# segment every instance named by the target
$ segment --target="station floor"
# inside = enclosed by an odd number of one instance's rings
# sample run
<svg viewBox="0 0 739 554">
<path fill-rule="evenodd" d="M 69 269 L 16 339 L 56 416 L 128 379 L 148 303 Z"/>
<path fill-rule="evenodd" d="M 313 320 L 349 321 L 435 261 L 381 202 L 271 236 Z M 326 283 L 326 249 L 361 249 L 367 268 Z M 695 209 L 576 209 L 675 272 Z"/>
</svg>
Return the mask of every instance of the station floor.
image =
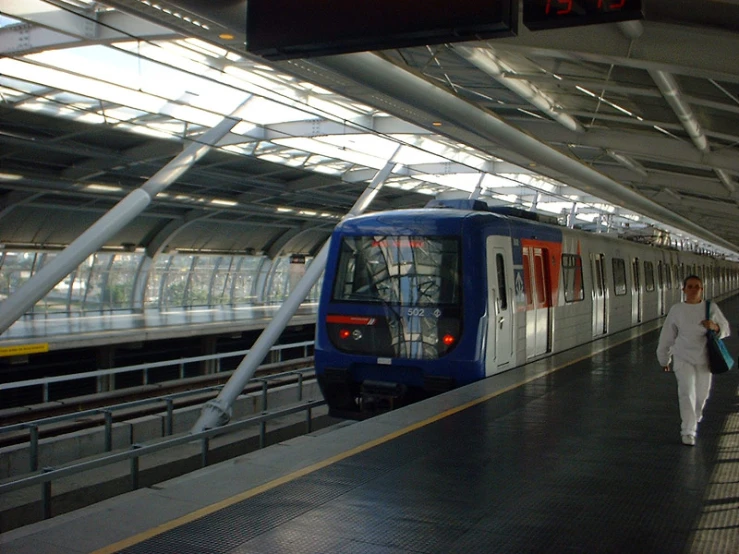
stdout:
<svg viewBox="0 0 739 554">
<path fill-rule="evenodd" d="M 659 320 L 362 422 L 344 422 L 326 430 L 281 443 L 162 484 L 0 535 L 0 550 L 3 554 L 136 553 L 228 553 L 232 554 L 319 553 L 406 554 L 413 553 L 739 553 L 739 370 L 716 376 L 695 447 L 681 445 L 675 376 L 662 371 L 655 358 Z M 739 296 L 720 302 L 736 333 L 739 329 Z M 737 336 L 726 340 L 731 351 L 739 352 Z"/>
</svg>

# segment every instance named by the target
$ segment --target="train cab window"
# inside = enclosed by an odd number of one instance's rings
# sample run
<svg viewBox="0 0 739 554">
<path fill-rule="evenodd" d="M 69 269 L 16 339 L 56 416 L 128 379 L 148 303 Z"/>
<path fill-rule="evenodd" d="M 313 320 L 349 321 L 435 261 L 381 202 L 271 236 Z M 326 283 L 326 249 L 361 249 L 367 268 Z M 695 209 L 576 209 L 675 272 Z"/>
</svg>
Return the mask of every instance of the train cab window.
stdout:
<svg viewBox="0 0 739 554">
<path fill-rule="evenodd" d="M 499 309 L 502 311 L 507 309 L 507 286 L 505 276 L 505 266 L 504 259 L 502 254 L 496 254 L 496 265 L 498 288 Z"/>
<path fill-rule="evenodd" d="M 646 291 L 650 292 L 655 290 L 655 284 L 653 263 L 645 260 L 644 265 L 645 287 Z"/>
<path fill-rule="evenodd" d="M 625 260 L 618 258 L 612 259 L 612 263 L 614 286 L 614 293 L 618 296 L 626 294 L 627 290 Z"/>
<path fill-rule="evenodd" d="M 567 303 L 582 301 L 584 298 L 583 279 L 582 260 L 579 255 L 569 254 L 563 254 L 562 259 L 564 298 Z"/>
<path fill-rule="evenodd" d="M 456 239 L 410 236 L 366 236 L 360 237 L 344 237 L 333 290 L 333 300 L 366 302 L 408 306 L 419 305 L 458 304 L 460 300 L 460 263 L 459 244 Z"/>
</svg>

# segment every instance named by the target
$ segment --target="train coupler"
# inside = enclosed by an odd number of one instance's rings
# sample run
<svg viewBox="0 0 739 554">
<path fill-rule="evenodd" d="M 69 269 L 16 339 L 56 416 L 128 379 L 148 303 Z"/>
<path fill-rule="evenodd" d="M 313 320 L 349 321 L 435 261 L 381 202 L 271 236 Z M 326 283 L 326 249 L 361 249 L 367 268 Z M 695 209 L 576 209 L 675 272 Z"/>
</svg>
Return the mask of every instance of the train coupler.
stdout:
<svg viewBox="0 0 739 554">
<path fill-rule="evenodd" d="M 407 387 L 403 384 L 380 381 L 367 380 L 362 383 L 360 391 L 360 410 L 364 418 L 368 417 L 392 410 L 403 405 L 403 401 L 407 392 Z"/>
</svg>

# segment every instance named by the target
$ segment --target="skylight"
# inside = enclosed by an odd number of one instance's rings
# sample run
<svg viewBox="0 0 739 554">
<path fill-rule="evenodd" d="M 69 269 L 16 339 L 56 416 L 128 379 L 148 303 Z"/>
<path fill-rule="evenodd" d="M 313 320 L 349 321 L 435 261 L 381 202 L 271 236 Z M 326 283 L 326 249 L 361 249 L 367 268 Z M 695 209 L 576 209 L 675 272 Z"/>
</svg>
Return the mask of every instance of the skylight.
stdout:
<svg viewBox="0 0 739 554">
<path fill-rule="evenodd" d="M 470 193 L 477 189 L 485 196 L 512 203 L 532 205 L 558 213 L 573 205 L 561 195 L 565 186 L 523 169 L 519 172 L 493 155 L 433 133 L 279 70 L 197 39 L 174 37 L 170 40 L 136 40 L 53 48 L 21 57 L 0 59 L 0 95 L 19 108 L 95 125 L 106 124 L 134 133 L 172 140 L 198 136 L 231 114 L 239 106 L 240 123 L 219 144 L 222 151 L 243 156 L 250 156 L 290 167 L 297 167 L 351 181 L 366 180 L 392 158 L 397 164 L 386 186 L 431 195 L 451 189 Z M 98 3 L 86 0 L 62 0 L 76 7 L 91 8 Z M 228 207 L 230 199 L 216 198 L 207 200 L 210 204 Z M 0 15 L 0 27 L 16 24 L 16 20 Z M 304 216 L 323 217 L 316 210 L 301 210 Z M 598 200 L 597 209 L 605 213 L 613 209 Z M 205 201 L 182 196 L 174 199 L 183 202 Z M 501 163 L 507 168 L 506 174 L 497 176 Z"/>
</svg>

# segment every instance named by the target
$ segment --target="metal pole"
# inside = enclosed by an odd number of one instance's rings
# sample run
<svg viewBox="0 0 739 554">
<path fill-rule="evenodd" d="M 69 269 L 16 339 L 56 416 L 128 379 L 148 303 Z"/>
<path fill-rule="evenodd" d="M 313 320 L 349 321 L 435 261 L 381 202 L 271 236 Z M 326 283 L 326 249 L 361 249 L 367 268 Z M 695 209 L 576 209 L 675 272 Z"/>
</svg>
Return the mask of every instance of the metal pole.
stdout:
<svg viewBox="0 0 739 554">
<path fill-rule="evenodd" d="M 469 199 L 478 199 L 482 195 L 483 189 L 482 184 L 486 174 L 483 171 L 480 176 L 475 188 L 470 195 Z"/>
<path fill-rule="evenodd" d="M 45 481 L 42 485 L 42 498 L 41 502 L 42 508 L 42 515 L 43 519 L 50 519 L 51 517 L 52 484 L 51 481 Z M 42 472 L 47 473 L 52 471 L 55 469 L 52 467 L 45 467 Z"/>
<path fill-rule="evenodd" d="M 32 473 L 38 469 L 38 457 L 39 453 L 38 449 L 39 435 L 39 429 L 37 425 L 31 425 L 29 429 L 30 437 L 30 450 L 29 454 L 30 470 Z"/>
<path fill-rule="evenodd" d="M 247 98 L 234 112 L 202 136 L 197 142 L 193 142 L 138 189 L 131 192 L 52 260 L 38 271 L 11 296 L 0 304 L 0 333 L 4 332 L 18 319 L 65 277 L 77 268 L 87 257 L 96 252 L 110 239 L 137 216 L 144 211 L 156 194 L 164 190 L 188 170 L 201 158 L 240 121 L 236 116 L 249 99 Z"/>
<path fill-rule="evenodd" d="M 172 435 L 173 431 L 173 398 L 166 398 L 166 405 L 167 412 L 165 426 L 165 432 L 167 436 Z"/>
<path fill-rule="evenodd" d="M 230 418 L 231 406 L 253 374 L 258 366 L 278 339 L 281 334 L 322 273 L 325 266 L 330 240 L 326 242 L 307 269 L 305 275 L 298 283 L 242 361 L 222 389 L 217 398 L 206 403 L 203 407 L 199 418 L 191 429 L 191 433 L 196 433 L 225 424 Z M 349 212 L 345 218 L 361 214 L 375 197 L 395 166 L 393 159 L 399 147 L 383 168 L 379 170 L 371 182 Z"/>
<path fill-rule="evenodd" d="M 111 410 L 104 410 L 105 426 L 104 441 L 105 451 L 108 452 L 112 451 L 112 430 L 113 416 Z"/>
<path fill-rule="evenodd" d="M 139 487 L 139 456 L 135 456 L 130 459 L 131 490 L 137 490 Z M 132 444 L 130 449 L 136 450 L 142 447 L 138 444 Z"/>
</svg>

